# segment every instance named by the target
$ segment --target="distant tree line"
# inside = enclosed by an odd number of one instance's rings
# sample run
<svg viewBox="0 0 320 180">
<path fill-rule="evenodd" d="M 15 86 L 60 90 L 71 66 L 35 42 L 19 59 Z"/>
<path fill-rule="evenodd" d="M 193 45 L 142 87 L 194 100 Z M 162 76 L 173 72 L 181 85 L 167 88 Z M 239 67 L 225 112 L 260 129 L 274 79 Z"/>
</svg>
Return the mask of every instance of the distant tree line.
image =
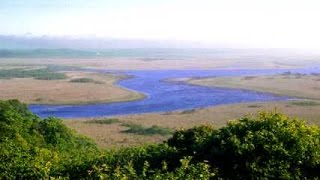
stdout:
<svg viewBox="0 0 320 180">
<path fill-rule="evenodd" d="M 0 72 L 0 79 L 22 78 L 32 78 L 42 80 L 53 80 L 64 79 L 67 77 L 64 73 L 56 72 L 50 69 L 51 68 L 32 69 L 28 70 L 29 69 L 16 68 L 14 69 L 1 69 Z"/>
</svg>

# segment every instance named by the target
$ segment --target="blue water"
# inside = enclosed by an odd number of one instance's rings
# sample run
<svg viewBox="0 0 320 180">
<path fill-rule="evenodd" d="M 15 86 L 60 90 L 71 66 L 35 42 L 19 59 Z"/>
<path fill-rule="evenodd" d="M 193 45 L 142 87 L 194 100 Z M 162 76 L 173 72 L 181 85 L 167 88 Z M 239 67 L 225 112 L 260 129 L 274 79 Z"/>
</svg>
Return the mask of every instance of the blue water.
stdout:
<svg viewBox="0 0 320 180">
<path fill-rule="evenodd" d="M 180 83 L 175 83 L 163 81 L 169 78 L 194 77 L 201 77 L 214 76 L 218 77 L 251 75 L 272 74 L 282 73 L 289 70 L 211 70 L 206 71 L 200 70 L 174 70 L 164 71 L 118 71 L 119 73 L 123 73 L 134 76 L 134 78 L 120 81 L 119 85 L 123 87 L 144 93 L 147 97 L 142 100 L 127 102 L 111 103 L 84 105 L 29 105 L 30 110 L 41 117 L 55 116 L 62 118 L 77 118 L 88 117 L 111 116 L 130 114 L 137 114 L 153 112 L 161 112 L 185 109 L 199 108 L 217 105 L 246 102 L 269 101 L 278 101 L 289 100 L 291 97 L 286 97 L 246 90 L 197 86 Z M 313 72 L 315 73 L 319 72 L 319 69 L 315 68 L 314 69 L 298 70 L 290 70 L 292 72 L 309 73 Z"/>
</svg>

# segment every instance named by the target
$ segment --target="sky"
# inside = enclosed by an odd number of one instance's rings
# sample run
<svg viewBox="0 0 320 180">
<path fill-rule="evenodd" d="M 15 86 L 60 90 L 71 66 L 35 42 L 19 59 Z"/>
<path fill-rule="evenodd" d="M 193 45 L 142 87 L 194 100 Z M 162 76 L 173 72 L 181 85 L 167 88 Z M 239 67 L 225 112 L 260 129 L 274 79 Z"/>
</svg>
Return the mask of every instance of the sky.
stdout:
<svg viewBox="0 0 320 180">
<path fill-rule="evenodd" d="M 320 0 L 314 0 L 89 0 L 0 0 L 0 34 L 5 35 L 62 36 L 85 37 L 95 37 L 129 39 L 158 40 L 174 40 L 195 41 L 217 45 L 233 47 L 255 47 L 278 48 L 320 48 Z"/>
</svg>

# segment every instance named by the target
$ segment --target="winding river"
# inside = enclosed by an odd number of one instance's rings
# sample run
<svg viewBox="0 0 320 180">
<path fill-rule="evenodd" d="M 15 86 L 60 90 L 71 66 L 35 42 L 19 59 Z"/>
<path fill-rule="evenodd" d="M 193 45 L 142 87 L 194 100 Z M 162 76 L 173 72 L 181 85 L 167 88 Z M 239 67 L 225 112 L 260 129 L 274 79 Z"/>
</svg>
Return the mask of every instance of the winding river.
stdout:
<svg viewBox="0 0 320 180">
<path fill-rule="evenodd" d="M 183 83 L 176 83 L 164 81 L 171 78 L 196 77 L 203 77 L 214 76 L 218 77 L 227 76 L 240 76 L 251 75 L 274 74 L 285 72 L 289 70 L 171 70 L 166 71 L 161 70 L 157 71 L 117 71 L 113 73 L 124 73 L 134 77 L 133 78 L 120 81 L 119 86 L 146 94 L 147 98 L 140 100 L 128 102 L 81 105 L 29 105 L 30 110 L 41 117 L 55 116 L 62 118 L 80 118 L 89 117 L 110 116 L 156 112 L 162 112 L 187 109 L 200 108 L 211 106 L 244 102 L 279 101 L 290 100 L 290 97 L 286 97 L 246 90 L 222 88 L 196 86 Z M 290 70 L 292 72 L 306 73 L 319 72 L 319 69 L 315 68 L 311 69 Z"/>
</svg>

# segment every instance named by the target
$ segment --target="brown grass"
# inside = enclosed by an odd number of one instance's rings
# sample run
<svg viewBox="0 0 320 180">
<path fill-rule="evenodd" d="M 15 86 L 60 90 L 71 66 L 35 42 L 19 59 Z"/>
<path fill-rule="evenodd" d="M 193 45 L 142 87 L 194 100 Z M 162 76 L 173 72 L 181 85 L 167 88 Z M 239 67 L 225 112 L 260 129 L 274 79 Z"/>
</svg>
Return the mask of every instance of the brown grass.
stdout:
<svg viewBox="0 0 320 180">
<path fill-rule="evenodd" d="M 95 140 L 96 143 L 101 147 L 105 148 L 109 148 L 127 146 L 132 146 L 150 143 L 155 143 L 164 141 L 168 137 L 164 136 L 158 135 L 149 136 L 133 134 L 124 133 L 123 131 L 127 130 L 129 128 L 123 126 L 119 123 L 109 124 L 101 124 L 87 123 L 83 120 L 65 120 L 64 123 L 68 126 L 75 130 L 79 133 L 87 136 Z"/>
<path fill-rule="evenodd" d="M 40 65 L 66 65 L 71 66 L 90 67 L 96 69 L 119 70 L 166 70 L 170 69 L 179 70 L 200 69 L 198 70 L 219 69 L 228 69 L 232 68 L 243 69 L 286 69 L 302 67 L 313 62 L 311 60 L 307 62 L 302 64 L 298 61 L 287 61 L 283 62 L 283 59 L 279 59 L 279 61 L 270 60 L 266 59 L 262 62 L 258 61 L 254 58 L 252 60 L 248 60 L 248 57 L 228 56 L 227 55 L 214 57 L 202 57 L 200 54 L 198 57 L 188 58 L 180 59 L 182 58 L 172 59 L 163 59 L 147 60 L 144 58 L 103 58 L 81 59 L 61 59 L 57 58 L 49 59 L 44 59 L 46 60 L 36 58 L 32 59 L 16 58 L 1 59 L 0 65 L 19 65 L 23 64 Z"/>
<path fill-rule="evenodd" d="M 119 87 L 115 85 L 117 81 L 126 77 L 107 74 L 102 74 L 83 72 L 68 72 L 67 74 L 68 78 L 63 80 L 37 80 L 30 78 L 8 79 L 7 80 L 3 79 L 0 80 L 0 99 L 17 99 L 25 103 L 32 104 L 77 104 L 90 103 L 113 102 L 127 101 L 139 99 L 145 97 L 142 94 Z M 79 78 L 83 78 L 83 77 L 92 79 L 100 83 L 76 83 L 68 82 L 72 79 Z"/>
<path fill-rule="evenodd" d="M 186 81 L 191 84 L 198 85 L 219 87 L 223 87 L 232 88 L 252 90 L 263 92 L 273 93 L 274 94 L 288 96 L 304 98 L 311 99 L 320 99 L 320 83 L 317 81 L 320 77 L 320 75 L 275 75 L 273 76 L 257 76 L 253 78 L 241 77 L 212 78 L 196 79 L 190 79 Z"/>
<path fill-rule="evenodd" d="M 186 111 L 178 111 L 166 113 L 155 113 L 136 115 L 131 115 L 115 117 L 122 123 L 133 123 L 148 127 L 155 125 L 163 127 L 168 127 L 173 129 L 188 128 L 200 125 L 210 124 L 218 128 L 225 125 L 230 120 L 240 118 L 247 114 L 255 114 L 259 111 L 271 111 L 276 110 L 292 117 L 298 117 L 306 120 L 308 124 L 315 125 L 320 125 L 320 106 L 302 106 L 296 105 L 292 102 L 269 102 L 267 103 L 248 103 L 228 105 L 217 106 L 204 109 L 196 109 L 189 112 L 191 113 L 183 113 Z M 126 134 L 122 132 L 125 127 L 121 126 L 120 123 L 107 125 L 109 124 L 93 124 L 85 123 L 85 120 L 91 120 L 89 119 L 78 119 L 74 120 L 64 120 L 65 124 L 79 132 L 94 139 L 101 147 L 113 147 L 137 145 L 147 143 L 161 142 L 168 137 L 162 136 L 145 136 L 130 134 Z"/>
</svg>

